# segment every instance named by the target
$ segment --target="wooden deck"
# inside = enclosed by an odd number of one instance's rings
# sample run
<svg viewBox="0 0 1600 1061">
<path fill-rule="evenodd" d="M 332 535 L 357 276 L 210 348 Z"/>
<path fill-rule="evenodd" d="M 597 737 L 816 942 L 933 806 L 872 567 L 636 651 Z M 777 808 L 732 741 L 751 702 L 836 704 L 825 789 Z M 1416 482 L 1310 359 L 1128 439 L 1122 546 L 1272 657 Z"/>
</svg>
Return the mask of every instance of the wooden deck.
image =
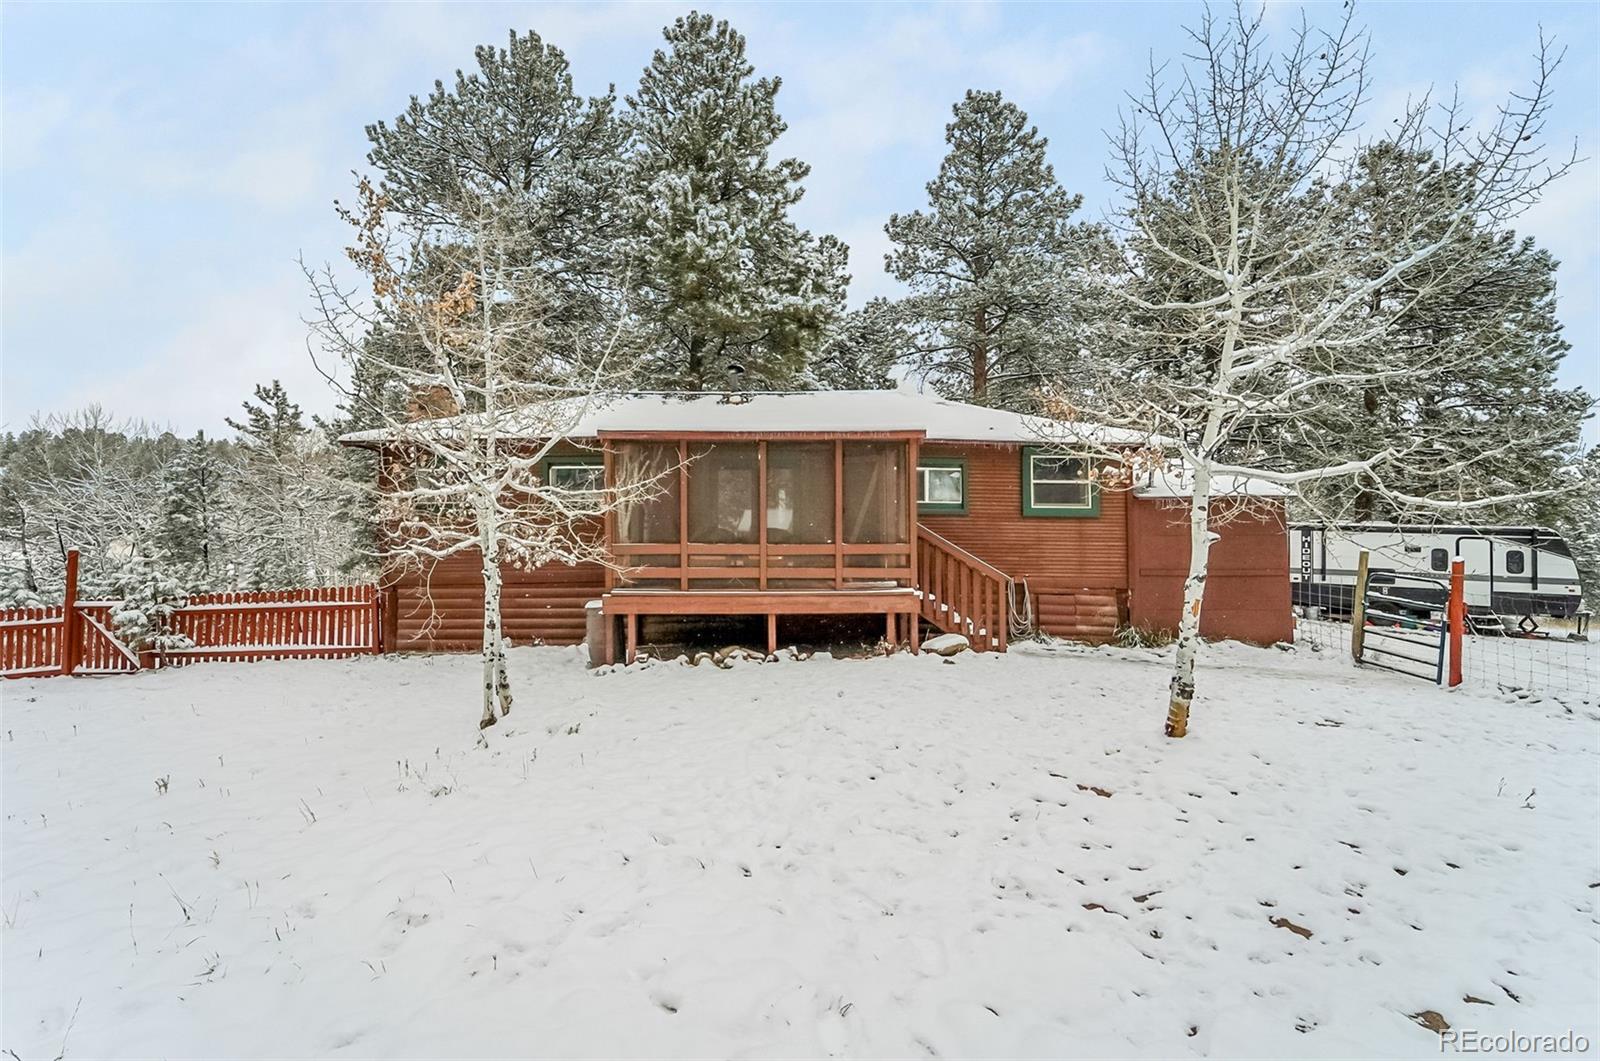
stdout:
<svg viewBox="0 0 1600 1061">
<path fill-rule="evenodd" d="M 601 598 L 605 634 L 604 657 L 607 664 L 616 662 L 614 617 L 620 616 L 624 619 L 625 662 L 632 663 L 636 658 L 638 643 L 638 622 L 640 615 L 766 615 L 767 654 L 777 652 L 777 616 L 782 615 L 882 614 L 885 618 L 885 636 L 892 652 L 903 637 L 909 639 L 913 655 L 918 651 L 916 623 L 920 602 L 917 592 L 907 586 L 826 591 L 615 589 Z"/>
</svg>

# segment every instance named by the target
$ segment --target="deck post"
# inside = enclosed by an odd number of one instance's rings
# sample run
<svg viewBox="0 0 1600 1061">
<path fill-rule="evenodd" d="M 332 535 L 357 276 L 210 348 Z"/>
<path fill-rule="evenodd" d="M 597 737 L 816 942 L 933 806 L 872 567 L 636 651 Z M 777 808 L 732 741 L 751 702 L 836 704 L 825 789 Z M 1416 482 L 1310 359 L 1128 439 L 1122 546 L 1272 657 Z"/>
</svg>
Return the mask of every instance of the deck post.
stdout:
<svg viewBox="0 0 1600 1061">
<path fill-rule="evenodd" d="M 843 569 L 844 565 L 843 552 L 844 525 L 843 512 L 843 440 L 834 439 L 834 588 L 838 590 L 844 588 Z"/>
<path fill-rule="evenodd" d="M 767 621 L 767 653 L 770 657 L 775 655 L 778 647 L 777 634 L 777 617 L 775 612 L 769 612 L 766 617 Z"/>
<path fill-rule="evenodd" d="M 609 492 L 608 502 L 602 517 L 602 531 L 608 562 L 603 563 L 603 588 L 608 591 L 616 586 L 618 557 L 613 549 L 617 542 L 616 493 L 618 486 L 613 447 L 609 440 L 601 439 L 605 490 Z"/>
<path fill-rule="evenodd" d="M 758 571 L 758 589 L 765 590 L 768 586 L 768 460 L 768 441 L 763 439 L 757 442 L 758 474 L 757 529 L 758 551 L 757 555 Z"/>
<path fill-rule="evenodd" d="M 679 578 L 679 589 L 689 590 L 689 521 L 688 466 L 689 456 L 687 439 L 680 439 L 678 444 L 679 460 L 678 474 L 679 506 L 678 548 L 680 573 Z M 627 662 L 632 663 L 631 654 Z"/>
<path fill-rule="evenodd" d="M 1370 554 L 1368 550 L 1362 550 L 1359 555 L 1357 572 L 1353 593 L 1351 616 L 1351 649 L 1354 660 L 1360 663 L 1364 646 L 1365 620 L 1365 597 L 1367 590 Z"/>
<path fill-rule="evenodd" d="M 1450 592 L 1447 616 L 1449 635 L 1449 662 L 1448 685 L 1453 688 L 1463 683 L 1463 639 L 1466 622 L 1466 613 L 1464 597 L 1464 560 L 1458 555 L 1451 564 Z"/>
<path fill-rule="evenodd" d="M 76 668 L 80 649 L 79 625 L 76 606 L 79 571 L 79 550 L 73 549 L 68 551 L 66 560 L 65 583 L 62 624 L 60 628 L 59 667 L 62 675 L 71 675 Z"/>
<path fill-rule="evenodd" d="M 896 650 L 897 644 L 897 629 L 896 614 L 893 612 L 885 612 L 886 624 L 886 640 L 888 644 L 888 650 L 889 654 L 893 654 Z"/>
<path fill-rule="evenodd" d="M 625 664 L 632 665 L 635 661 L 636 657 L 638 634 L 638 615 L 631 611 L 626 615 L 625 624 L 626 631 Z"/>
</svg>

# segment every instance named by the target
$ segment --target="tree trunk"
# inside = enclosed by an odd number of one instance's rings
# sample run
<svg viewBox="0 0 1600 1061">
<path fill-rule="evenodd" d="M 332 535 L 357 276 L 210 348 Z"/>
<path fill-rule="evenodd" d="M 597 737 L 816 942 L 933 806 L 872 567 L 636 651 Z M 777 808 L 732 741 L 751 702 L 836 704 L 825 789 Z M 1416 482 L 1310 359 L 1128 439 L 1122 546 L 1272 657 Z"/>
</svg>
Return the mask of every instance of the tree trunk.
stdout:
<svg viewBox="0 0 1600 1061">
<path fill-rule="evenodd" d="M 1186 735 L 1190 707 L 1195 691 L 1195 664 L 1199 646 L 1199 627 L 1208 567 L 1209 549 L 1218 536 L 1209 529 L 1210 471 L 1203 462 L 1195 468 L 1193 495 L 1190 512 L 1190 542 L 1191 554 L 1183 601 L 1165 731 L 1168 737 L 1181 738 Z"/>
<path fill-rule="evenodd" d="M 986 340 L 987 332 L 987 315 L 986 308 L 980 307 L 976 310 L 974 321 L 975 339 L 971 354 L 972 390 L 974 404 L 986 404 L 989 366 Z"/>
<path fill-rule="evenodd" d="M 703 336 L 696 334 L 690 340 L 688 347 L 687 378 L 688 389 L 695 391 L 701 391 L 705 389 L 705 360 L 704 356 L 705 340 Z"/>
<path fill-rule="evenodd" d="M 502 577 L 497 557 L 499 549 L 490 528 L 484 535 L 486 546 L 482 550 L 482 575 L 484 587 L 484 616 L 482 654 L 482 711 L 480 730 L 496 723 L 494 707 L 498 699 L 501 718 L 509 713 L 512 699 L 506 665 L 501 611 Z"/>
</svg>

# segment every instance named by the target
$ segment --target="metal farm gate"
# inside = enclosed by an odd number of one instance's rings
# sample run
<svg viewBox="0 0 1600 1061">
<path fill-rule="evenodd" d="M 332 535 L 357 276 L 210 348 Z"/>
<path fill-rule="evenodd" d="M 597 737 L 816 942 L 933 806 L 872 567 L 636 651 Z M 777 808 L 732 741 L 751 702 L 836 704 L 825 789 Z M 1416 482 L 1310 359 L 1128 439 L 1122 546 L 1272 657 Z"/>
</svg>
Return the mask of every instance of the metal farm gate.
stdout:
<svg viewBox="0 0 1600 1061">
<path fill-rule="evenodd" d="M 1356 663 L 1441 685 L 1459 686 L 1463 679 L 1463 636 L 1467 628 L 1464 588 L 1465 576 L 1463 561 L 1458 557 L 1452 561 L 1448 579 L 1385 570 L 1369 571 L 1370 553 L 1360 552 L 1350 615 L 1350 650 Z"/>
<path fill-rule="evenodd" d="M 1374 572 L 1365 582 L 1364 592 L 1358 597 L 1352 616 L 1352 653 L 1358 663 L 1441 684 L 1445 681 L 1450 629 L 1449 617 L 1440 615 L 1439 602 L 1450 600 L 1449 581 L 1402 573 Z"/>
</svg>

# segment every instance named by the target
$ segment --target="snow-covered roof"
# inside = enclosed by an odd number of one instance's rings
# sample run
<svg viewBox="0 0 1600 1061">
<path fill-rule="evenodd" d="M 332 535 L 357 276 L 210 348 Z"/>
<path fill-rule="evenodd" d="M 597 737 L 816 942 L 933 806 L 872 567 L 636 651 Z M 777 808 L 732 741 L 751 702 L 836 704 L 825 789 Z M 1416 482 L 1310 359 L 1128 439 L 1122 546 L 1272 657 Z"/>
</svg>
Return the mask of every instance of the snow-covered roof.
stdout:
<svg viewBox="0 0 1600 1061">
<path fill-rule="evenodd" d="M 1007 444 L 1075 441 L 1108 445 L 1139 445 L 1145 440 L 1140 434 L 1090 424 L 1067 423 L 945 399 L 903 388 L 894 390 L 839 390 L 796 392 L 673 393 L 630 393 L 597 400 L 591 410 L 573 418 L 542 413 L 528 418 L 547 432 L 549 424 L 571 419 L 561 432 L 567 438 L 592 438 L 607 433 L 643 432 L 678 433 L 720 432 L 774 434 L 922 431 L 928 440 Z M 346 434 L 340 442 L 355 445 L 383 442 L 394 436 L 387 428 Z"/>
<path fill-rule="evenodd" d="M 1193 493 L 1193 468 L 1173 466 L 1161 471 L 1146 471 L 1135 483 L 1131 492 L 1138 498 L 1155 500 L 1190 498 Z M 1279 484 L 1257 478 L 1229 474 L 1225 475 L 1214 474 L 1211 479 L 1210 497 L 1214 499 L 1232 497 L 1278 498 L 1291 496 L 1293 491 Z"/>
</svg>

